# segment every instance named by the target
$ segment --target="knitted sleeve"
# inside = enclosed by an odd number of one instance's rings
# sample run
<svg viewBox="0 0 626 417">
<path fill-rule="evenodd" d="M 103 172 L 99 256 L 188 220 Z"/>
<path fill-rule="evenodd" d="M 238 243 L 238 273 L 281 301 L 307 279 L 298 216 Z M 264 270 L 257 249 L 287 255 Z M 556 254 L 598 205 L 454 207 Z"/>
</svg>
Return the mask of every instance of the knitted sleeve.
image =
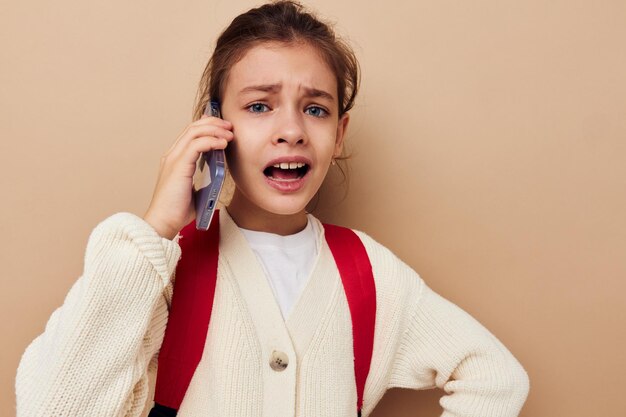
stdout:
<svg viewBox="0 0 626 417">
<path fill-rule="evenodd" d="M 444 411 L 441 417 L 513 417 L 518 415 L 526 399 L 529 388 L 528 376 L 520 364 L 498 339 L 462 309 L 438 295 L 425 285 L 421 286 L 421 292 L 412 312 L 395 358 L 389 388 L 396 387 L 419 389 L 439 387 L 447 393 L 439 401 Z"/>
<path fill-rule="evenodd" d="M 53 416 L 92 417 L 139 416 L 146 405 L 148 390 L 147 370 L 161 343 L 167 319 L 168 309 L 165 293 L 171 293 L 171 279 L 180 255 L 180 248 L 177 242 L 160 237 L 152 227 L 142 219 L 130 213 L 118 213 L 102 221 L 91 233 L 86 249 L 83 274 L 72 287 L 65 299 L 63 305 L 53 312 L 42 334 L 29 345 L 21 358 L 16 377 L 17 417 Z"/>
</svg>

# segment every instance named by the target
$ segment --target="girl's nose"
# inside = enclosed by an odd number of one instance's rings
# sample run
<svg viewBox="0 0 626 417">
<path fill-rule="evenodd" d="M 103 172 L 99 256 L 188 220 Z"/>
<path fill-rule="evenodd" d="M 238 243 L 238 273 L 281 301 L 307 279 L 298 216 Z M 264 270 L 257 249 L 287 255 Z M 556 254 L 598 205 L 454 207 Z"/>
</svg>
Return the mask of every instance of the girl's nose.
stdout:
<svg viewBox="0 0 626 417">
<path fill-rule="evenodd" d="M 276 127 L 273 142 L 274 144 L 285 143 L 292 145 L 300 144 L 304 144 L 308 141 L 303 123 L 303 114 L 295 107 L 290 107 L 279 110 L 279 115 L 276 120 Z"/>
</svg>

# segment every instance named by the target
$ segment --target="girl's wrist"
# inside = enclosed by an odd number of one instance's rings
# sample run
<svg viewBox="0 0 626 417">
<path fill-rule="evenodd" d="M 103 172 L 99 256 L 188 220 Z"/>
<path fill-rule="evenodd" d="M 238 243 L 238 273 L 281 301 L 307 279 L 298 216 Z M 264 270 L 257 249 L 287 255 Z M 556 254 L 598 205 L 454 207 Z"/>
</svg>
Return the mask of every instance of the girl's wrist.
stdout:
<svg viewBox="0 0 626 417">
<path fill-rule="evenodd" d="M 147 222 L 161 237 L 171 240 L 178 234 L 178 231 L 171 228 L 165 225 L 164 223 L 160 222 L 147 212 L 143 217 L 143 220 Z"/>
</svg>

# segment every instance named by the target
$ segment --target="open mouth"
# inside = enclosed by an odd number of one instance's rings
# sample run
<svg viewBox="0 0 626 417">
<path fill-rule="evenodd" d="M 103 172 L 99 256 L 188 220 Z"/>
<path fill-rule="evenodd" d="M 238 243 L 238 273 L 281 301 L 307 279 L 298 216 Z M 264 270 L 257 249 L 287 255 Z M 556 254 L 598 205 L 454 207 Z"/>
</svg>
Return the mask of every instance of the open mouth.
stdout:
<svg viewBox="0 0 626 417">
<path fill-rule="evenodd" d="M 266 167 L 263 172 L 266 177 L 276 181 L 293 181 L 304 177 L 310 168 L 308 164 L 301 162 L 282 162 Z"/>
</svg>

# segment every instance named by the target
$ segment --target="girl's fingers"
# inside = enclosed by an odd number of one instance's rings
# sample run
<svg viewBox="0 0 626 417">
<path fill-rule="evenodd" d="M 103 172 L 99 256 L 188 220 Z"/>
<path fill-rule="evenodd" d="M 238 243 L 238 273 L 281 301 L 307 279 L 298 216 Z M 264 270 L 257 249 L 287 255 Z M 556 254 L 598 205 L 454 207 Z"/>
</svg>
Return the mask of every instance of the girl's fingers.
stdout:
<svg viewBox="0 0 626 417">
<path fill-rule="evenodd" d="M 201 137 L 194 139 L 188 148 L 190 154 L 194 154 L 196 160 L 198 155 L 203 152 L 207 152 L 213 150 L 221 149 L 225 149 L 228 145 L 228 141 L 222 138 L 208 137 Z"/>
<path fill-rule="evenodd" d="M 207 136 L 225 139 L 227 142 L 234 138 L 233 132 L 219 125 L 212 124 L 193 125 L 189 125 L 181 134 L 168 150 L 165 154 L 179 154 L 194 140 L 199 137 Z M 216 121 L 221 119 L 212 118 Z"/>
<path fill-rule="evenodd" d="M 172 153 L 165 155 L 162 161 L 167 165 L 173 166 L 183 164 L 180 166 L 185 166 L 185 172 L 188 166 L 195 165 L 201 153 L 213 150 L 224 149 L 228 146 L 228 142 L 226 139 L 209 136 L 205 136 L 203 137 L 199 137 L 195 139 L 179 154 Z M 188 174 L 193 176 L 193 171 Z"/>
<path fill-rule="evenodd" d="M 216 149 L 224 149 L 233 138 L 232 125 L 220 119 L 212 117 L 203 117 L 203 118 L 187 126 L 170 148 L 161 158 L 158 177 L 152 199 L 144 217 L 163 236 L 171 236 L 185 225 L 189 223 L 195 214 L 193 203 L 192 187 L 193 179 L 200 153 Z"/>
<path fill-rule="evenodd" d="M 190 132 L 191 136 L 182 139 L 179 144 L 177 149 L 173 150 L 172 154 L 179 154 L 185 152 L 190 148 L 195 149 L 199 146 L 203 147 L 210 146 L 209 143 L 220 144 L 218 145 L 224 144 L 221 149 L 225 148 L 228 142 L 232 140 L 234 137 L 232 132 L 227 130 L 218 128 L 217 130 L 212 129 L 208 132 L 204 129 L 200 128 L 196 131 Z M 201 151 L 207 151 L 214 148 L 201 148 Z M 207 139 L 211 141 L 207 143 Z"/>
<path fill-rule="evenodd" d="M 192 122 L 191 124 L 202 124 L 204 120 L 208 119 L 215 120 L 222 122 L 226 125 L 230 125 L 231 123 L 228 121 L 224 119 L 213 116 L 209 116 L 209 115 L 204 114 L 197 120 Z"/>
<path fill-rule="evenodd" d="M 232 123 L 229 122 L 222 119 L 206 115 L 203 115 L 202 117 L 194 122 L 190 123 L 181 133 L 177 139 L 168 150 L 168 152 L 175 148 L 180 141 L 185 138 L 189 131 L 191 127 L 201 126 L 218 126 L 224 129 L 228 130 L 232 130 Z"/>
<path fill-rule="evenodd" d="M 192 140 L 197 137 L 204 136 L 209 136 L 220 137 L 229 140 L 233 138 L 233 132 L 229 129 L 220 124 L 209 123 L 211 124 L 190 125 L 182 135 L 183 139 L 188 141 Z"/>
<path fill-rule="evenodd" d="M 232 129 L 232 123 L 223 119 L 218 118 L 213 116 L 203 115 L 201 118 L 191 123 L 189 126 L 199 126 L 207 124 L 214 124 L 222 127 L 226 129 Z"/>
</svg>

